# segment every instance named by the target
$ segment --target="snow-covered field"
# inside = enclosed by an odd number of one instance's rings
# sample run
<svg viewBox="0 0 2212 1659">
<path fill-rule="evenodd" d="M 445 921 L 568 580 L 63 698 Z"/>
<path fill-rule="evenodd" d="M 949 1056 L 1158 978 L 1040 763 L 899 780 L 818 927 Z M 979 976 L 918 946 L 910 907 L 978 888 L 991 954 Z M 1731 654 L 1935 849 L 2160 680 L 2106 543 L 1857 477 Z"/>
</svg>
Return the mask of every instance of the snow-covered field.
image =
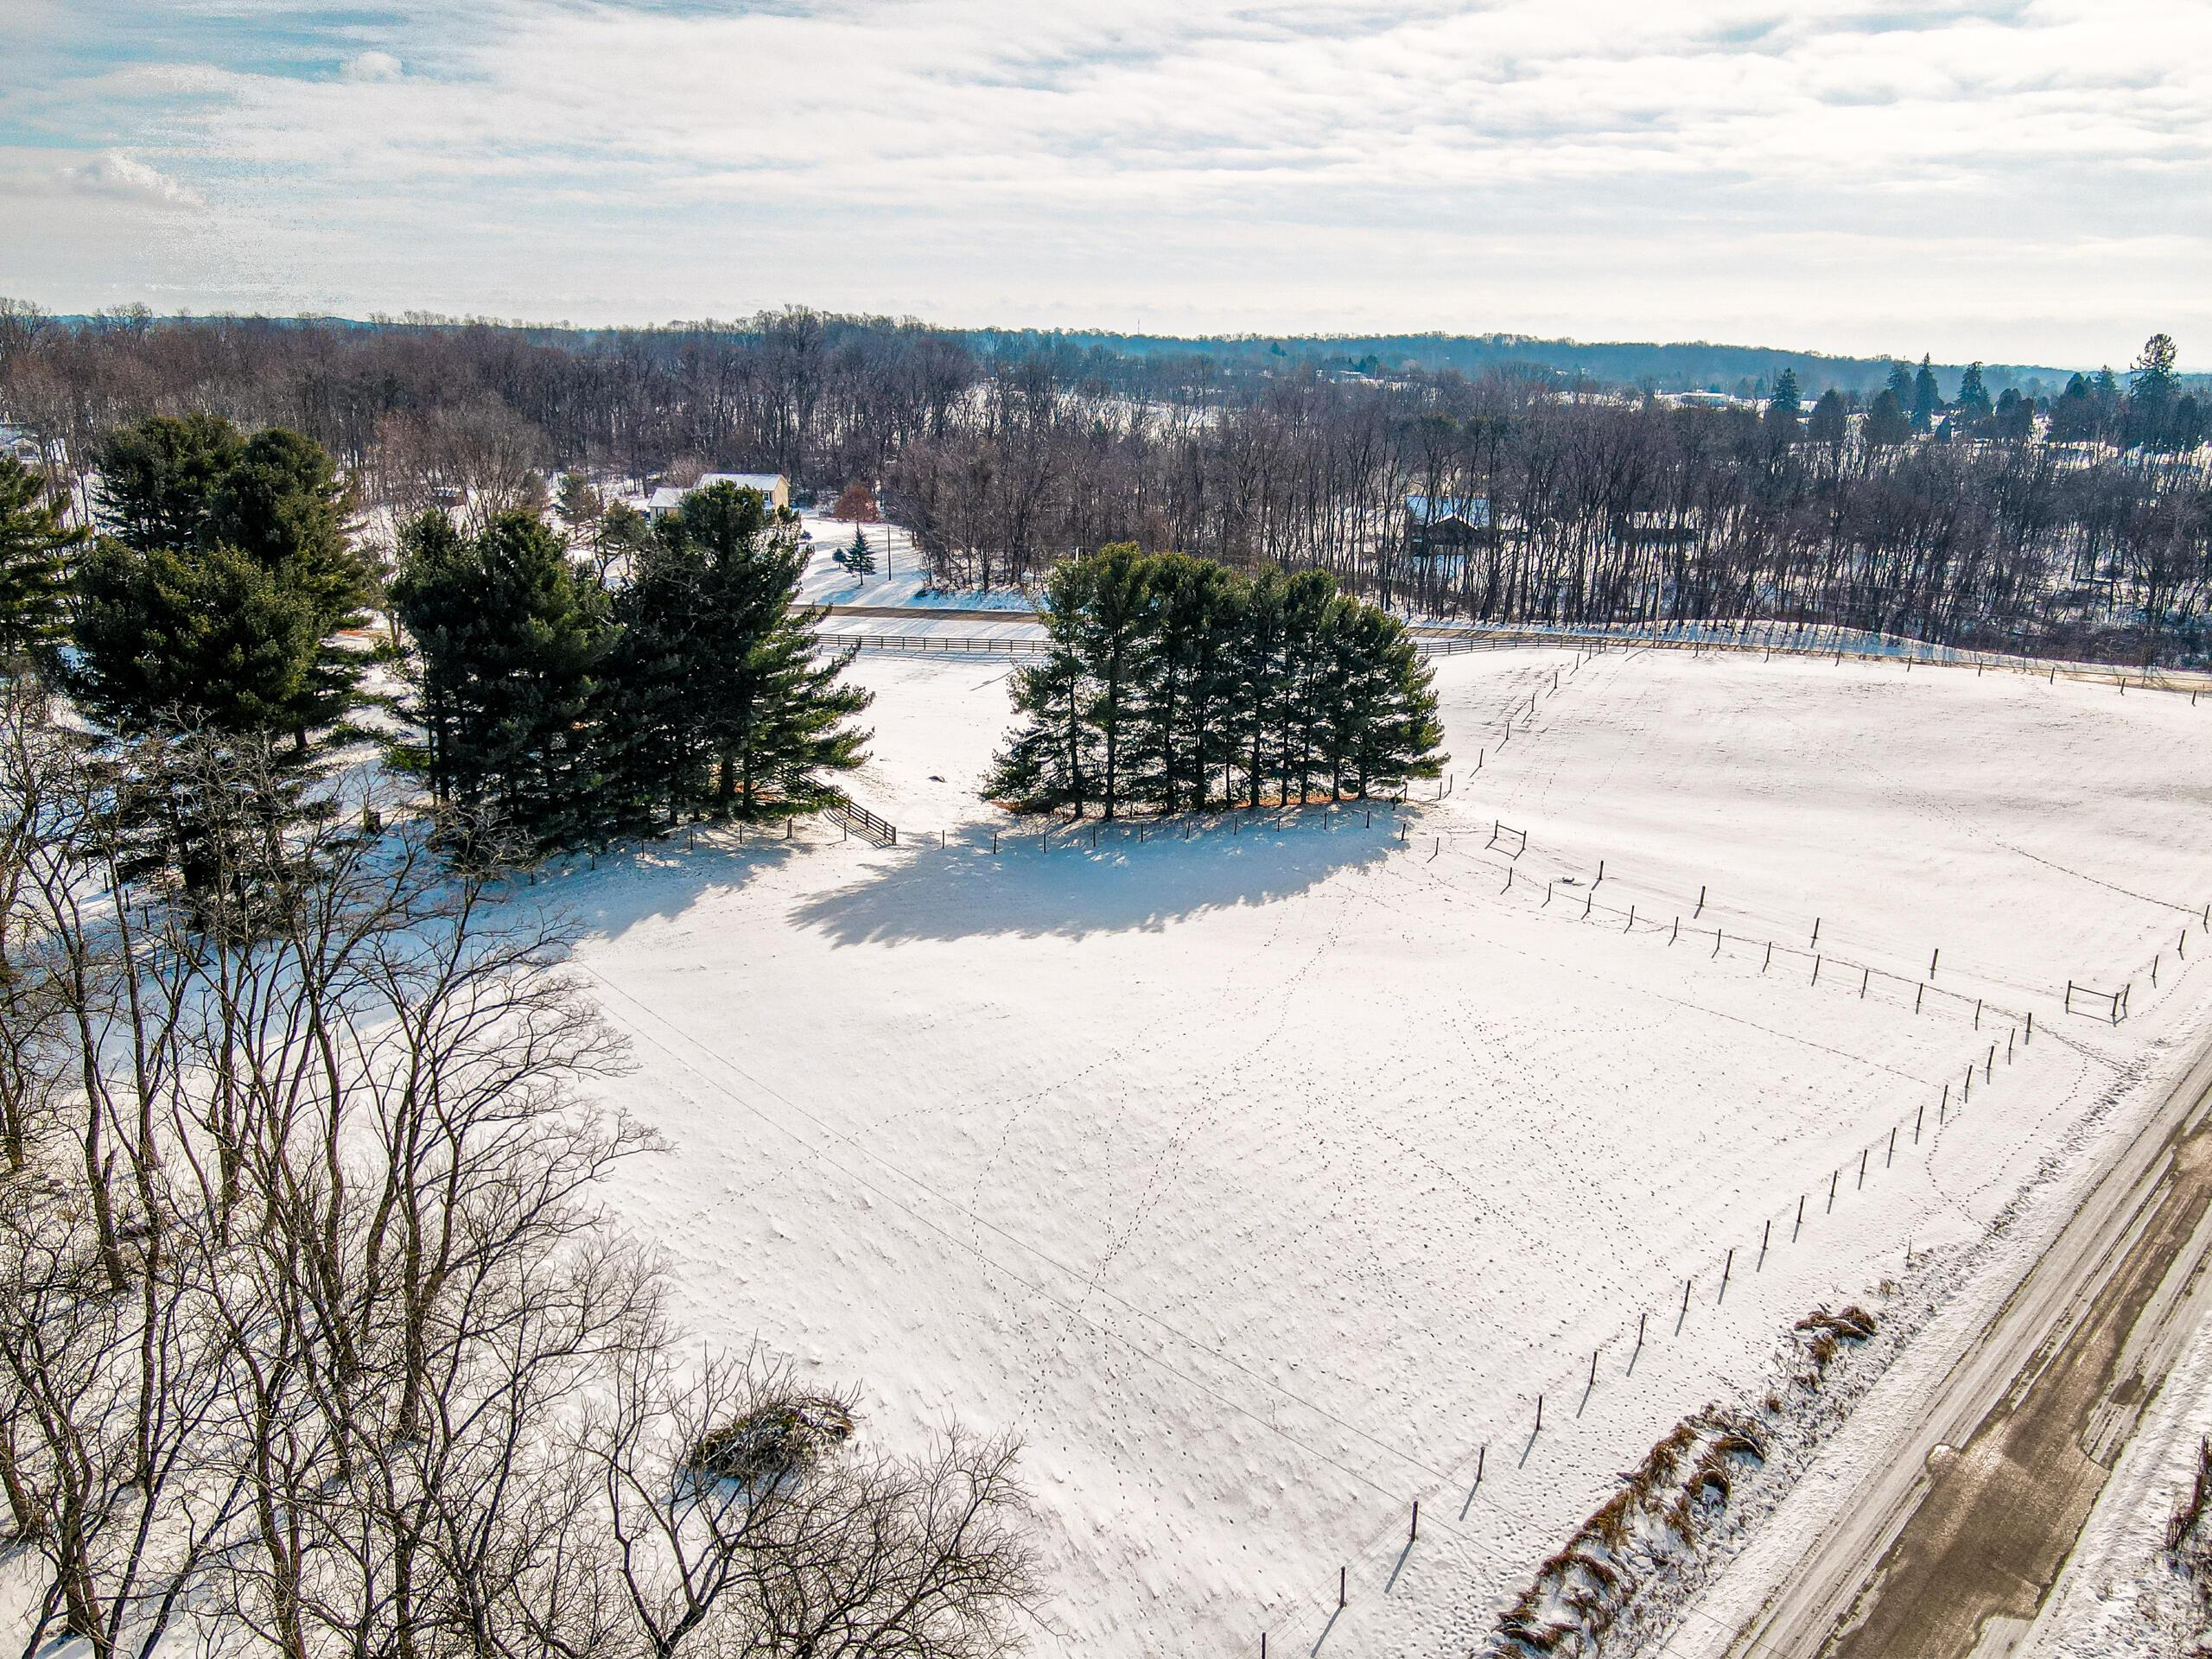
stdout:
<svg viewBox="0 0 2212 1659">
<path fill-rule="evenodd" d="M 702 1331 L 861 1384 L 868 1433 L 906 1446 L 949 1418 L 1022 1436 L 1055 1593 L 1038 1647 L 1054 1653 L 1308 1652 L 1358 1655 L 1460 1651 L 1643 1451 L 1691 1408 L 1760 1379 L 1779 1329 L 1818 1302 L 1866 1298 L 1915 1250 L 1961 1249 L 2056 1154 L 2070 1165 L 2123 1122 L 2212 998 L 2206 721 L 2185 696 L 1891 665 L 1529 649 L 1440 662 L 1454 779 L 1443 800 L 1236 824 L 1234 817 L 1039 842 L 974 797 L 1007 718 L 1005 663 L 862 656 L 876 753 L 851 792 L 902 828 L 900 846 L 880 850 L 812 824 L 789 840 L 664 848 L 575 874 L 566 890 L 592 929 L 578 959 L 636 1046 L 637 1070 L 610 1093 L 664 1131 L 674 1149 L 623 1177 L 620 1204 L 671 1255 L 685 1314 Z M 2133 992 L 2119 1027 L 2063 1011 L 2067 980 Z"/>
</svg>

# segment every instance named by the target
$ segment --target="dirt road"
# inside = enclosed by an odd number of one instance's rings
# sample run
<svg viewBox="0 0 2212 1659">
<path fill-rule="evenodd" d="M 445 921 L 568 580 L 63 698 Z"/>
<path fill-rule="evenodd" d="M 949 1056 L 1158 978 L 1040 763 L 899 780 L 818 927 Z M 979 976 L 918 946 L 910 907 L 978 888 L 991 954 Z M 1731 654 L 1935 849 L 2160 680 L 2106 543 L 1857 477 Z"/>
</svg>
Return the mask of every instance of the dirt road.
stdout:
<svg viewBox="0 0 2212 1659">
<path fill-rule="evenodd" d="M 2120 1149 L 2066 1226 L 1946 1377 L 1929 1409 L 1866 1477 L 1858 1491 L 1726 1649 L 1732 1659 L 1988 1659 L 2012 1652 L 2031 1627 L 2121 1451 L 2189 1332 L 2212 1306 L 2212 1044 L 2206 1045 L 2145 1128 Z"/>
</svg>

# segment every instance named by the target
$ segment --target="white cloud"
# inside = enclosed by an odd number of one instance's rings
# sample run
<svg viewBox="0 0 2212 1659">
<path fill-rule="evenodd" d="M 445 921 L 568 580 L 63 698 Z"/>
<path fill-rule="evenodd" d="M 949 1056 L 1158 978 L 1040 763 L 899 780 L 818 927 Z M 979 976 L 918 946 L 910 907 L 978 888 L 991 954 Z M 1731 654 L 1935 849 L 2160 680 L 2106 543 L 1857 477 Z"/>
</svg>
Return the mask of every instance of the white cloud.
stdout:
<svg viewBox="0 0 2212 1659">
<path fill-rule="evenodd" d="M 79 165 L 63 168 L 52 175 L 52 186 L 63 195 L 97 198 L 156 208 L 199 210 L 207 207 L 206 200 L 197 192 L 146 163 L 112 150 Z"/>
<path fill-rule="evenodd" d="M 388 52 L 368 50 L 355 54 L 344 60 L 340 67 L 341 77 L 346 80 L 358 82 L 391 82 L 403 78 L 404 67 L 400 59 Z"/>
</svg>

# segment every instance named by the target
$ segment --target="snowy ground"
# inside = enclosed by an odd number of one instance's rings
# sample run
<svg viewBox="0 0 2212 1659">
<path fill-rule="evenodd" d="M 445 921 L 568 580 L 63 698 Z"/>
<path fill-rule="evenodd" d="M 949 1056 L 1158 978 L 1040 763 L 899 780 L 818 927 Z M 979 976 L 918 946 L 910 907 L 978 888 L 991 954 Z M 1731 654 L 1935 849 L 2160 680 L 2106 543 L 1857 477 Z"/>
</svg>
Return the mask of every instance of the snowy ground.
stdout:
<svg viewBox="0 0 2212 1659">
<path fill-rule="evenodd" d="M 903 832 L 881 851 L 811 826 L 791 842 L 668 849 L 574 875 L 568 891 L 594 930 L 580 957 L 639 1060 L 613 1092 L 667 1133 L 674 1152 L 625 1178 L 620 1202 L 673 1256 L 686 1314 L 706 1332 L 862 1384 L 868 1431 L 906 1446 L 948 1417 L 1023 1436 L 1055 1586 L 1044 1652 L 1239 1652 L 1430 1653 L 1479 1641 L 1500 1603 L 1683 1412 L 1760 1377 L 1780 1327 L 1819 1301 L 1864 1296 L 1917 1247 L 1963 1245 L 2039 1171 L 2110 1132 L 2212 995 L 2200 913 L 2212 885 L 2200 840 L 2212 771 L 2187 697 L 1853 663 L 1530 649 L 1440 663 L 1454 775 L 1447 798 L 1393 813 L 1316 810 L 1279 830 L 1223 819 L 1039 845 L 974 798 L 1006 721 L 1005 664 L 862 656 L 877 753 L 852 792 Z M 2062 1011 L 2069 978 L 2107 990 L 2132 979 L 2132 1019 L 2117 1027 Z M 1497 821 L 1528 837 L 1517 861 L 1491 844 Z"/>
<path fill-rule="evenodd" d="M 802 511 L 801 528 L 811 537 L 809 563 L 801 583 L 800 596 L 806 603 L 922 608 L 1004 609 L 1023 613 L 1032 607 L 1032 596 L 1015 589 L 949 593 L 931 591 L 922 558 L 909 531 L 890 524 L 853 524 Z M 835 563 L 832 554 L 850 545 L 856 530 L 864 532 L 875 558 L 876 574 L 864 577 L 854 575 Z"/>
</svg>

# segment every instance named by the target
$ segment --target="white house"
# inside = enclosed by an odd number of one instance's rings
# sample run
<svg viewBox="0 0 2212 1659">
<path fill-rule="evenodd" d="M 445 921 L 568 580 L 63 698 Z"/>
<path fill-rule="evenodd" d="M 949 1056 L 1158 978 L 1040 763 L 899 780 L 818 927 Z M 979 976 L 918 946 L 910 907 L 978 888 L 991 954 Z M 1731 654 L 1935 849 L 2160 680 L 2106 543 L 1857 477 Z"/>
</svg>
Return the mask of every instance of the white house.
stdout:
<svg viewBox="0 0 2212 1659">
<path fill-rule="evenodd" d="M 772 509 L 789 506 L 790 493 L 787 478 L 780 474 L 709 473 L 702 475 L 694 485 L 687 487 L 664 486 L 654 488 L 645 504 L 647 517 L 656 518 L 675 509 L 685 497 L 697 489 L 724 483 L 760 493 Z"/>
</svg>

